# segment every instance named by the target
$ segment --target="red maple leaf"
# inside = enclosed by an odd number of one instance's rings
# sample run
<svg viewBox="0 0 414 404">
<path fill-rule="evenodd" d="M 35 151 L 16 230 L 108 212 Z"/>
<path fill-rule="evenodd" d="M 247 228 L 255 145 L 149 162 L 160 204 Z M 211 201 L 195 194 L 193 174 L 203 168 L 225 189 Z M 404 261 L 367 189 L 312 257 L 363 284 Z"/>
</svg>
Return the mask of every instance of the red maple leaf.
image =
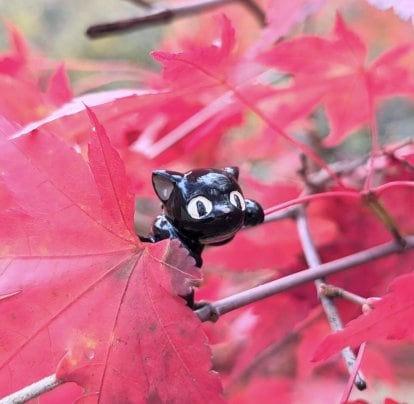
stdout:
<svg viewBox="0 0 414 404">
<path fill-rule="evenodd" d="M 24 124 L 44 116 L 52 109 L 72 99 L 72 91 L 63 65 L 57 66 L 56 62 L 50 62 L 44 57 L 31 52 L 21 33 L 14 26 L 9 25 L 8 29 L 11 50 L 0 55 L 0 91 L 3 96 L 0 100 L 0 114 L 10 120 L 20 124 Z M 45 76 L 45 70 L 54 69 L 49 77 Z M 47 81 L 44 89 L 45 77 Z"/>
<path fill-rule="evenodd" d="M 390 339 L 391 340 L 407 338 L 412 336 L 414 332 L 414 326 L 412 320 L 414 313 L 414 299 L 412 291 L 414 286 L 414 273 L 397 277 L 391 284 L 389 293 L 376 303 L 373 310 L 349 322 L 344 330 L 328 336 L 319 346 L 316 351 L 314 357 L 315 360 L 322 360 L 327 358 L 341 349 L 346 346 L 357 346 L 366 341 Z"/>
<path fill-rule="evenodd" d="M 188 293 L 190 280 L 198 279 L 200 275 L 186 251 L 175 242 L 166 241 L 154 244 L 142 244 L 133 232 L 134 202 L 123 164 L 93 113 L 89 111 L 94 130 L 89 148 L 89 165 L 80 155 L 53 136 L 39 131 L 9 141 L 6 136 L 12 128 L 3 123 L 1 137 L 0 220 L 0 315 L 2 326 L 0 333 L 0 395 L 8 394 L 55 372 L 59 380 L 78 383 L 83 389 L 83 393 L 101 402 L 120 401 L 156 401 L 221 402 L 221 387 L 217 376 L 211 372 L 210 353 L 199 321 L 178 295 Z"/>
<path fill-rule="evenodd" d="M 63 64 L 56 69 L 56 70 L 50 78 L 48 84 L 46 92 L 46 98 L 51 104 L 56 105 L 61 105 L 69 101 L 73 98 L 73 94 L 70 86 L 69 79 Z"/>
<path fill-rule="evenodd" d="M 28 46 L 23 36 L 19 30 L 12 24 L 8 24 L 8 34 L 11 51 L 3 53 L 0 57 L 0 74 L 8 75 L 12 77 L 20 76 L 21 71 L 25 69 L 28 61 L 29 55 Z"/>
<path fill-rule="evenodd" d="M 254 343 L 247 343 L 245 349 L 239 355 L 232 371 L 231 378 L 236 379 L 245 373 L 252 364 L 257 366 L 260 361 L 260 357 L 263 351 L 270 351 L 280 345 L 281 341 L 293 330 L 295 325 L 306 317 L 309 309 L 309 303 L 305 301 L 301 302 L 289 295 L 283 295 L 281 296 L 275 296 L 270 299 L 255 303 L 254 308 L 254 314 L 257 315 L 257 320 L 251 331 L 248 341 L 254 341 Z M 289 315 L 285 315 L 288 310 Z"/>
<path fill-rule="evenodd" d="M 173 53 L 158 51 L 152 53 L 152 57 L 163 65 L 163 78 L 171 85 L 175 87 L 181 87 L 185 86 L 186 90 L 190 87 L 210 86 L 220 84 L 220 80 L 227 80 L 228 76 L 232 71 L 233 64 L 232 51 L 235 45 L 235 32 L 229 19 L 223 15 L 220 21 L 221 25 L 221 35 L 219 43 L 206 46 L 199 45 L 185 51 L 178 53 Z"/>
<path fill-rule="evenodd" d="M 281 0 L 269 0 L 264 6 L 264 10 L 266 14 L 266 26 L 261 32 L 260 38 L 254 43 L 253 52 L 264 49 L 272 45 L 283 36 L 288 34 L 289 30 L 296 24 L 303 22 L 306 18 L 315 13 L 326 3 L 326 0 L 292 0 L 288 2 Z"/>
<path fill-rule="evenodd" d="M 413 50 L 412 45 L 401 45 L 388 51 L 371 64 L 367 64 L 367 51 L 366 46 L 360 37 L 348 28 L 342 18 L 338 15 L 336 21 L 333 39 L 328 39 L 318 36 L 305 36 L 292 40 L 281 42 L 272 49 L 259 57 L 262 62 L 294 75 L 294 80 L 289 92 L 296 94 L 294 108 L 306 114 L 310 113 L 307 104 L 309 99 L 313 100 L 314 108 L 321 102 L 325 107 L 330 124 L 330 134 L 325 140 L 326 146 L 334 146 L 343 141 L 349 132 L 370 121 L 375 101 L 392 95 L 412 93 L 414 89 L 410 71 L 400 61 Z M 301 98 L 305 104 L 301 109 Z"/>
</svg>

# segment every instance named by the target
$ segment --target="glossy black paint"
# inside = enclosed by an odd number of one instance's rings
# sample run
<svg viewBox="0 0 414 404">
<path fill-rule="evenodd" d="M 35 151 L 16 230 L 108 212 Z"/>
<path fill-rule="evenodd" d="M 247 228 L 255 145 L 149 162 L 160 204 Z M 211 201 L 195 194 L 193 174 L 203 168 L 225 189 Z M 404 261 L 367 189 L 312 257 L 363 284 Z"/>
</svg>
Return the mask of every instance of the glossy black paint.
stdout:
<svg viewBox="0 0 414 404">
<path fill-rule="evenodd" d="M 152 233 L 149 237 L 140 237 L 144 241 L 156 242 L 168 238 L 178 238 L 195 259 L 197 266 L 202 267 L 201 254 L 205 245 L 221 245 L 230 241 L 243 226 L 252 226 L 262 223 L 264 219 L 264 213 L 262 207 L 255 201 L 244 199 L 242 191 L 238 183 L 239 171 L 237 167 L 229 167 L 222 169 L 197 169 L 184 173 L 162 170 L 153 171 L 152 178 L 154 189 L 162 203 L 162 212 L 154 221 Z"/>
</svg>

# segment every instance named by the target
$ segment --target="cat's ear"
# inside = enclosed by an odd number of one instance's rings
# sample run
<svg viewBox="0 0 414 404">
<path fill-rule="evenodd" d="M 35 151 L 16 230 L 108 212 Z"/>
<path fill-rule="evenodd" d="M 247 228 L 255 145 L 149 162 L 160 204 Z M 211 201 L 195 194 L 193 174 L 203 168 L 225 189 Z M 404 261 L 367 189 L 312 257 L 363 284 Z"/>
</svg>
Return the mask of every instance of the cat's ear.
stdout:
<svg viewBox="0 0 414 404">
<path fill-rule="evenodd" d="M 183 174 L 178 172 L 163 170 L 155 170 L 152 174 L 152 179 L 153 187 L 157 195 L 162 202 L 166 202 L 170 197 L 173 190 L 177 183 L 181 181 Z"/>
<path fill-rule="evenodd" d="M 228 173 L 232 175 L 238 180 L 239 176 L 239 168 L 237 167 L 225 167 L 223 170 Z"/>
</svg>

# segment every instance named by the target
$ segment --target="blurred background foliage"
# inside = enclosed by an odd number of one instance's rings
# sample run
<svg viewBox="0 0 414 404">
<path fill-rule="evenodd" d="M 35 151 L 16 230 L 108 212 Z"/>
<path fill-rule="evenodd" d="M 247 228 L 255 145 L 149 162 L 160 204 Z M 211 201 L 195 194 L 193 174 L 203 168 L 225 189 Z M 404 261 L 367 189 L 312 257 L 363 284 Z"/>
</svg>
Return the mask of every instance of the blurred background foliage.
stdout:
<svg viewBox="0 0 414 404">
<path fill-rule="evenodd" d="M 93 24 L 138 16 L 146 11 L 127 1 L 113 0 L 68 0 L 64 1 L 48 0 L 15 0 L 11 2 L 2 0 L 0 4 L 0 14 L 2 22 L 0 29 L 0 49 L 8 48 L 5 22 L 11 22 L 18 26 L 30 43 L 50 57 L 60 59 L 74 58 L 79 59 L 119 59 L 137 61 L 144 65 L 148 65 L 153 63 L 148 53 L 155 48 L 161 37 L 163 28 L 159 25 L 146 29 L 119 35 L 92 40 L 86 37 L 85 32 L 88 26 Z"/>
<path fill-rule="evenodd" d="M 18 27 L 33 47 L 49 57 L 58 60 L 86 60 L 90 59 L 131 62 L 132 66 L 147 68 L 158 70 L 159 66 L 149 55 L 152 50 L 167 47 L 176 41 L 180 41 L 180 34 L 186 32 L 186 36 L 208 41 L 203 32 L 208 16 L 204 15 L 204 20 L 194 18 L 179 20 L 172 25 L 157 25 L 117 35 L 108 36 L 98 39 L 89 39 L 85 34 L 86 29 L 94 24 L 125 19 L 145 14 L 147 10 L 134 4 L 134 1 L 110 0 L 105 1 L 93 0 L 84 1 L 80 0 L 17 0 L 10 2 L 3 0 L 0 4 L 0 50 L 9 48 L 5 22 L 11 22 Z M 370 49 L 377 55 L 392 45 L 392 39 L 397 39 L 412 31 L 409 23 L 403 23 L 390 11 L 385 13 L 369 7 L 364 1 L 334 1 L 323 10 L 325 17 L 312 18 L 294 29 L 294 33 L 319 32 L 324 36 L 330 32 L 335 14 L 338 10 L 360 35 L 371 44 Z M 412 137 L 414 132 L 414 106 L 412 102 L 403 97 L 396 97 L 379 105 L 377 115 L 381 143 L 389 142 Z M 259 27 L 253 17 L 240 5 L 231 5 L 205 14 L 215 14 L 228 11 L 238 32 L 239 48 L 247 36 L 250 41 L 257 35 Z M 94 89 L 101 89 L 125 87 L 136 87 L 143 84 L 145 74 L 140 74 L 136 71 L 125 80 L 126 74 L 122 76 L 123 80 L 118 80 L 115 75 L 104 85 L 91 86 L 78 84 L 79 80 L 88 81 L 90 74 L 69 70 L 76 95 Z M 350 155 L 365 153 L 369 150 L 369 137 L 366 126 L 358 130 L 367 136 L 352 136 L 340 146 L 341 153 L 346 150 Z M 323 113 L 316 113 L 313 117 L 322 138 L 328 130 L 326 119 Z M 326 158 L 335 160 L 337 156 L 335 147 Z M 369 13 L 372 25 L 366 25 L 367 9 Z M 404 25 L 408 27 L 395 29 Z"/>
</svg>

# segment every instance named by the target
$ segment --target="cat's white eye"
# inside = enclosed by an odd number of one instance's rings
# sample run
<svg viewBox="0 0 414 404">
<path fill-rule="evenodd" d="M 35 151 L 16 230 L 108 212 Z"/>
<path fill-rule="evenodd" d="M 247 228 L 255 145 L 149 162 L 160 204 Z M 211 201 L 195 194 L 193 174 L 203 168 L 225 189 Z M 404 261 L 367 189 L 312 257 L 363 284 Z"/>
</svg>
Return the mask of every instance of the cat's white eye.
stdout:
<svg viewBox="0 0 414 404">
<path fill-rule="evenodd" d="M 197 196 L 190 200 L 188 204 L 187 205 L 187 210 L 190 216 L 195 219 L 201 219 L 206 216 L 212 211 L 213 207 L 213 205 L 211 201 L 207 198 L 203 196 Z"/>
<path fill-rule="evenodd" d="M 230 194 L 230 201 L 232 205 L 242 210 L 243 212 L 246 208 L 246 206 L 244 198 L 242 194 L 238 191 L 232 191 Z"/>
</svg>

